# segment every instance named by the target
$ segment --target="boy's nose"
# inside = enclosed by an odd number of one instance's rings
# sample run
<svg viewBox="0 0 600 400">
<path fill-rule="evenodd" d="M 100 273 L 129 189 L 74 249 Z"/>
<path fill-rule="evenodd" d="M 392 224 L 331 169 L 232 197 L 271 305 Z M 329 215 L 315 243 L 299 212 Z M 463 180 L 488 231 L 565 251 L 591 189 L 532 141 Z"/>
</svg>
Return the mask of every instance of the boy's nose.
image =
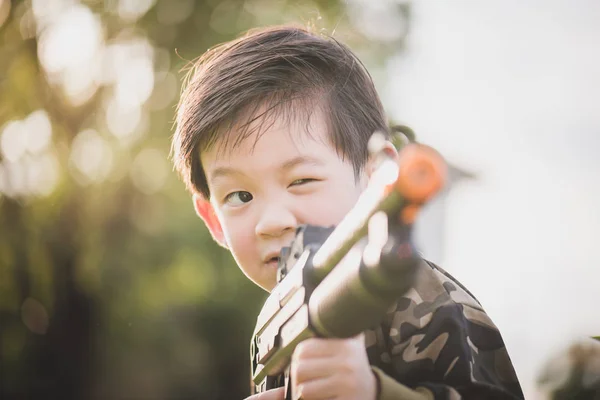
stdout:
<svg viewBox="0 0 600 400">
<path fill-rule="evenodd" d="M 278 205 L 270 205 L 265 208 L 255 228 L 256 235 L 260 237 L 279 237 L 294 232 L 297 225 L 296 219 L 293 213 L 285 207 Z"/>
</svg>

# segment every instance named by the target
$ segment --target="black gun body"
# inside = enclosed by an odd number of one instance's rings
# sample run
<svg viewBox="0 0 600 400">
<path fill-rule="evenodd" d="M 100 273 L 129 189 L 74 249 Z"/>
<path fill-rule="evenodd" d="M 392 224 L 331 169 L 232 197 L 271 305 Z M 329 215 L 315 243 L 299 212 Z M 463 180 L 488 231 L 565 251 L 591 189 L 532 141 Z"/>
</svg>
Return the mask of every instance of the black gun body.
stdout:
<svg viewBox="0 0 600 400">
<path fill-rule="evenodd" d="M 407 227 L 403 227 L 402 231 L 390 236 L 381 250 L 376 264 L 366 263 L 362 254 L 367 244 L 366 239 L 357 243 L 328 275 L 316 285 L 312 260 L 316 246 L 307 247 L 294 266 L 269 296 L 258 319 L 257 329 L 252 342 L 253 378 L 257 393 L 282 385 L 282 380 L 273 378 L 285 373 L 295 348 L 301 341 L 311 337 L 330 337 L 345 338 L 352 337 L 374 326 L 380 322 L 391 305 L 412 286 L 419 258 L 413 246 L 408 241 Z M 309 226 L 301 229 L 314 229 Z"/>
<path fill-rule="evenodd" d="M 314 335 L 308 320 L 308 301 L 312 287 L 308 278 L 310 273 L 307 264 L 310 250 L 306 249 L 296 261 L 296 264 L 271 293 L 262 309 L 257 321 L 257 328 L 251 345 L 253 366 L 253 380 L 259 392 L 269 389 L 266 378 L 281 374 L 289 362 L 294 349 L 299 342 Z"/>
</svg>

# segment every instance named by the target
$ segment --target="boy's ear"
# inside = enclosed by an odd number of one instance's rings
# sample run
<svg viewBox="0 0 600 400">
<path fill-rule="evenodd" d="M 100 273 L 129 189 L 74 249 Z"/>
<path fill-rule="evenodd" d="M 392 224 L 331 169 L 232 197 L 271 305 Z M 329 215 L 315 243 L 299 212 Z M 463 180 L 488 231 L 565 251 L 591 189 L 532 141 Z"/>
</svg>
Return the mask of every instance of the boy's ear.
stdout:
<svg viewBox="0 0 600 400">
<path fill-rule="evenodd" d="M 398 151 L 394 145 L 393 144 L 393 143 L 386 139 L 383 150 L 384 151 L 398 163 L 399 159 Z M 369 178 L 372 174 L 374 170 L 374 161 L 371 157 L 368 161 L 366 171 Z"/>
<path fill-rule="evenodd" d="M 223 247 L 228 248 L 224 235 L 222 227 L 211 203 L 200 195 L 194 194 L 193 197 L 194 208 L 197 214 L 204 222 L 215 241 Z"/>
</svg>

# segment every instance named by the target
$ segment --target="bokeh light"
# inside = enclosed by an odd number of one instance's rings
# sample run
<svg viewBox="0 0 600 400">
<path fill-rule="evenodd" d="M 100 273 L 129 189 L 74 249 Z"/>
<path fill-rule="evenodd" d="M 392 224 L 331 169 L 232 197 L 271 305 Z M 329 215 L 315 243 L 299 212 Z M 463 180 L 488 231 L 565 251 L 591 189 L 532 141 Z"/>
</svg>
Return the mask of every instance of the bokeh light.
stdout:
<svg viewBox="0 0 600 400">
<path fill-rule="evenodd" d="M 348 9 L 349 15 L 355 27 L 368 37 L 373 40 L 386 42 L 391 41 L 397 41 L 405 37 L 408 31 L 407 21 L 405 15 L 400 11 L 398 0 L 380 0 L 376 1 L 364 0 L 348 0 Z"/>
<path fill-rule="evenodd" d="M 135 186 L 142 192 L 149 195 L 157 192 L 162 189 L 166 181 L 169 169 L 167 163 L 167 156 L 161 151 L 157 149 L 148 148 L 142 150 L 135 158 L 132 164 L 130 176 Z"/>
<path fill-rule="evenodd" d="M 147 40 L 140 38 L 135 38 L 111 44 L 107 49 L 108 56 L 106 61 L 108 70 L 104 83 L 111 82 L 114 86 L 114 94 L 116 103 L 119 108 L 130 109 L 140 107 L 149 97 L 152 92 L 154 84 L 153 48 Z"/>
<path fill-rule="evenodd" d="M 41 28 L 39 34 L 38 57 L 51 83 L 61 86 L 73 105 L 79 105 L 88 101 L 97 89 L 96 76 L 100 69 L 95 67 L 99 65 L 104 38 L 103 28 L 99 18 L 86 6 L 79 4 L 68 4 L 64 0 L 57 2 L 52 9 L 47 2 L 33 1 L 33 8 L 38 24 Z"/>
<path fill-rule="evenodd" d="M 0 27 L 1 27 L 8 17 L 11 9 L 11 0 L 0 0 Z"/>
<path fill-rule="evenodd" d="M 50 195 L 58 184 L 60 177 L 60 171 L 58 161 L 56 157 L 53 153 L 48 152 L 34 157 L 30 157 L 26 168 L 27 174 L 27 183 L 28 193 L 39 196 L 45 197 Z"/>
<path fill-rule="evenodd" d="M 24 122 L 25 126 L 23 132 L 21 132 L 24 142 L 25 140 L 27 150 L 33 154 L 38 154 L 47 148 L 51 142 L 52 126 L 48 116 L 45 110 L 36 110 L 29 115 Z"/>
<path fill-rule="evenodd" d="M 116 98 L 112 98 L 108 103 L 106 110 L 106 123 L 111 133 L 123 143 L 130 143 L 136 139 L 141 133 L 137 128 L 138 128 L 142 119 L 142 111 L 140 107 L 136 106 L 128 108 L 121 107 L 121 106 Z"/>
<path fill-rule="evenodd" d="M 0 138 L 0 149 L 4 158 L 10 162 L 17 162 L 26 151 L 26 141 L 22 139 L 24 138 L 22 127 L 24 125 L 22 121 L 11 121 L 3 128 L 2 135 Z"/>
<path fill-rule="evenodd" d="M 104 138 L 99 135 L 94 129 L 86 129 L 78 134 L 72 142 L 69 163 L 73 175 L 80 185 L 85 185 L 101 182 L 108 177 L 112 166 L 113 153 L 111 147 Z"/>
<path fill-rule="evenodd" d="M 50 195 L 58 182 L 59 176 L 59 169 L 57 160 L 51 147 L 52 131 L 52 126 L 46 111 L 40 109 L 29 114 L 25 119 L 10 121 L 0 130 L 0 153 L 4 160 L 4 164 L 0 186 L 0 191 L 10 196 L 46 196 Z"/>
<path fill-rule="evenodd" d="M 118 0 L 118 5 L 116 11 L 120 18 L 127 22 L 131 23 L 136 21 L 147 13 L 152 7 L 156 2 L 156 0 Z"/>
</svg>

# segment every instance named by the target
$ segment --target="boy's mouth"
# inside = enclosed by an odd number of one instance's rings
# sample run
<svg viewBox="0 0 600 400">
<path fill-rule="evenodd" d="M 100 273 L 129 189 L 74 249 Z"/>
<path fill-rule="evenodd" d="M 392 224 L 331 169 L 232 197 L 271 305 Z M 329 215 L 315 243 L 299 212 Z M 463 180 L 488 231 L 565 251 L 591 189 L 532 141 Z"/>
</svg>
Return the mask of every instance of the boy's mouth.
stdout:
<svg viewBox="0 0 600 400">
<path fill-rule="evenodd" d="M 279 260 L 279 256 L 274 256 L 270 257 L 265 260 L 265 264 L 266 264 L 271 267 L 277 268 L 278 266 Z"/>
</svg>

